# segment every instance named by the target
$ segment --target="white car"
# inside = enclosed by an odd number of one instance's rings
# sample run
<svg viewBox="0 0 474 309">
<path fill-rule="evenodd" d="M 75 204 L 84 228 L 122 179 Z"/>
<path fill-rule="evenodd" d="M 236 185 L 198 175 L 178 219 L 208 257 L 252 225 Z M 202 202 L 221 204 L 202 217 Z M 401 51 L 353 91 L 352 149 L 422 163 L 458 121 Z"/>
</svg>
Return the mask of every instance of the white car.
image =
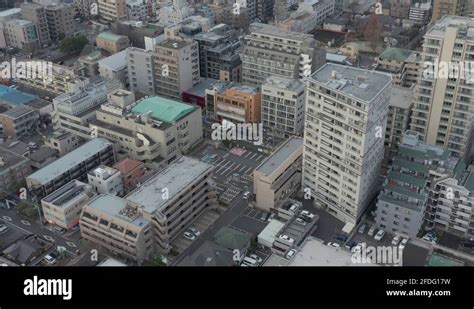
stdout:
<svg viewBox="0 0 474 309">
<path fill-rule="evenodd" d="M 250 254 L 249 257 L 257 261 L 258 264 L 261 264 L 263 261 L 263 259 L 254 254 Z"/>
<path fill-rule="evenodd" d="M 192 241 L 193 240 L 197 237 L 192 233 L 193 232 L 187 231 L 185 232 L 184 232 L 183 236 L 187 239 Z"/>
<path fill-rule="evenodd" d="M 369 229 L 368 234 L 368 236 L 372 236 L 370 237 L 374 236 L 376 229 L 376 228 L 377 227 L 373 226 Z"/>
<path fill-rule="evenodd" d="M 251 192 L 247 191 L 243 194 L 243 198 L 245 199 L 249 199 L 248 198 L 250 194 L 250 193 Z"/>
<path fill-rule="evenodd" d="M 427 235 L 423 236 L 422 240 L 433 243 L 433 244 L 437 242 L 437 237 L 432 234 L 425 234 Z"/>
<path fill-rule="evenodd" d="M 47 264 L 52 265 L 56 264 L 57 260 L 50 255 L 46 255 L 44 258 L 44 260 Z"/>
<path fill-rule="evenodd" d="M 279 238 L 283 240 L 285 240 L 291 243 L 294 242 L 294 239 L 290 237 L 287 235 L 283 235 L 285 234 L 279 236 Z"/>
<path fill-rule="evenodd" d="M 310 212 L 306 210 L 302 210 L 304 211 L 301 211 L 301 215 L 309 219 L 313 219 L 314 218 L 314 214 L 313 214 Z"/>
<path fill-rule="evenodd" d="M 296 250 L 294 249 L 292 249 L 286 254 L 286 258 L 289 259 L 290 259 L 296 254 Z"/>
<path fill-rule="evenodd" d="M 295 221 L 295 222 L 304 226 L 308 223 L 307 222 L 301 218 L 297 218 Z"/>
<path fill-rule="evenodd" d="M 396 235 L 393 239 L 391 244 L 394 246 L 396 246 L 400 243 L 401 239 L 402 239 L 400 235 Z"/>
<path fill-rule="evenodd" d="M 380 241 L 384 236 L 385 235 L 385 231 L 381 230 L 380 229 L 374 237 L 375 240 Z"/>
<path fill-rule="evenodd" d="M 191 227 L 190 229 L 189 227 L 189 231 L 193 233 L 197 238 L 201 233 L 197 228 Z"/>
<path fill-rule="evenodd" d="M 10 228 L 4 224 L 0 224 L 0 233 L 3 233 L 5 232 Z"/>
<path fill-rule="evenodd" d="M 336 248 L 340 248 L 340 245 L 337 243 L 333 242 L 329 242 L 327 245 L 330 247 Z"/>
<path fill-rule="evenodd" d="M 407 238 L 403 238 L 399 246 L 400 249 L 404 249 L 406 245 L 407 244 L 409 239 Z"/>
</svg>

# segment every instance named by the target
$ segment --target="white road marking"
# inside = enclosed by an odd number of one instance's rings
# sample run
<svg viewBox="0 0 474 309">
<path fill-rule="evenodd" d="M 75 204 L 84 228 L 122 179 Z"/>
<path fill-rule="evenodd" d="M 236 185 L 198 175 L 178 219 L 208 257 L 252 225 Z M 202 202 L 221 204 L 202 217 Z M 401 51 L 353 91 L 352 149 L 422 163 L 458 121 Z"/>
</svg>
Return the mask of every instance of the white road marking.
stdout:
<svg viewBox="0 0 474 309">
<path fill-rule="evenodd" d="M 251 167 L 247 169 L 245 173 L 245 174 L 250 175 L 249 172 L 252 171 L 252 167 Z"/>
<path fill-rule="evenodd" d="M 250 159 L 252 159 L 259 154 L 255 153 L 254 153 Z"/>
<path fill-rule="evenodd" d="M 241 172 L 247 168 L 247 166 L 243 165 L 241 169 L 238 171 Z"/>
<path fill-rule="evenodd" d="M 254 152 L 248 151 L 247 154 L 244 155 L 245 159 L 246 158 L 252 154 Z"/>
<path fill-rule="evenodd" d="M 256 161 L 261 161 L 259 160 L 263 159 L 264 156 L 263 155 L 259 155 L 256 159 Z"/>
<path fill-rule="evenodd" d="M 2 216 L 3 219 L 7 221 L 12 222 L 12 218 L 8 216 Z"/>
<path fill-rule="evenodd" d="M 29 221 L 23 220 L 20 222 L 24 225 L 30 226 L 31 224 Z"/>
<path fill-rule="evenodd" d="M 49 241 L 54 242 L 55 242 L 55 239 L 52 237 L 47 235 L 43 235 L 44 238 Z"/>
<path fill-rule="evenodd" d="M 76 248 L 77 247 L 76 244 L 75 244 L 71 242 L 67 241 L 66 244 L 71 247 Z"/>
</svg>

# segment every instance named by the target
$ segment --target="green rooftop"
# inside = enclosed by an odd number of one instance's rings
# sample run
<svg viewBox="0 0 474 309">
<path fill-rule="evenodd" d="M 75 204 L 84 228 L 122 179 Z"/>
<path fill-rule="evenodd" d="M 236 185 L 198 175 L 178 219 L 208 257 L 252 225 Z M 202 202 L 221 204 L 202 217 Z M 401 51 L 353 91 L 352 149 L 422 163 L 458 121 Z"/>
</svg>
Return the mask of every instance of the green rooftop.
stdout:
<svg viewBox="0 0 474 309">
<path fill-rule="evenodd" d="M 107 40 L 113 41 L 117 42 L 119 40 L 127 37 L 122 35 L 118 35 L 111 32 L 102 32 L 96 37 L 101 38 Z"/>
<path fill-rule="evenodd" d="M 395 158 L 392 164 L 399 167 L 407 169 L 414 172 L 423 173 L 424 175 L 428 174 L 430 169 L 429 166 L 421 164 L 416 162 L 403 160 L 398 158 Z"/>
<path fill-rule="evenodd" d="M 422 202 L 426 200 L 427 196 L 426 194 L 422 194 L 415 192 L 409 190 L 398 186 L 392 186 L 394 187 L 388 186 L 384 188 L 400 195 L 401 195 L 409 197 L 414 198 Z"/>
<path fill-rule="evenodd" d="M 427 145 L 427 147 L 420 147 L 419 149 L 415 149 L 407 147 L 403 145 L 400 145 L 399 151 L 399 155 L 422 159 L 425 160 L 431 160 L 435 159 L 442 160 L 447 160 L 450 154 L 450 151 L 444 149 L 445 150 L 439 153 L 434 150 L 436 146 L 430 146 L 434 149 L 430 149 Z M 442 148 L 439 147 L 439 149 L 443 149 Z"/>
<path fill-rule="evenodd" d="M 464 185 L 464 187 L 470 191 L 474 191 L 474 172 L 471 172 L 468 177 Z"/>
<path fill-rule="evenodd" d="M 413 52 L 412 50 L 403 49 L 399 48 L 386 48 L 379 56 L 379 58 L 383 59 L 394 60 L 401 62 L 405 61 Z"/>
<path fill-rule="evenodd" d="M 453 174 L 454 172 L 454 177 L 459 181 L 462 177 L 466 168 L 466 165 L 463 160 L 459 160 L 454 169 Z"/>
<path fill-rule="evenodd" d="M 386 203 L 395 205 L 414 211 L 421 211 L 423 210 L 422 207 L 417 207 L 416 205 L 405 202 L 402 201 L 384 194 L 380 194 L 378 200 Z"/>
<path fill-rule="evenodd" d="M 139 101 L 137 105 L 133 107 L 132 112 L 139 114 L 143 114 L 148 112 L 152 112 L 151 116 L 155 119 L 160 121 L 169 122 L 174 122 L 179 120 L 190 113 L 195 110 L 194 106 L 157 96 L 153 96 Z"/>
<path fill-rule="evenodd" d="M 392 181 L 394 181 L 402 183 L 407 183 L 415 186 L 419 188 L 424 188 L 427 182 L 423 179 L 418 178 L 410 175 L 404 174 L 399 173 L 394 171 L 390 171 L 387 176 L 387 180 Z"/>
</svg>

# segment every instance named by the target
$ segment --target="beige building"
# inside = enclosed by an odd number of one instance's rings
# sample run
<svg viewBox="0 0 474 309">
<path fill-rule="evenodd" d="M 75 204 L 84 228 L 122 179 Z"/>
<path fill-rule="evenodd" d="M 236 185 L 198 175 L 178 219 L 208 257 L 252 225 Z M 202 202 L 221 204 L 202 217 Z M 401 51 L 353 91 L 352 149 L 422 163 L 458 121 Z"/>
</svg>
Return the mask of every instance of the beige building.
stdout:
<svg viewBox="0 0 474 309">
<path fill-rule="evenodd" d="M 45 9 L 42 5 L 32 2 L 25 2 L 21 4 L 21 18 L 31 21 L 35 23 L 37 27 L 39 38 L 40 43 L 43 47 L 50 43 L 51 40 L 49 31 L 48 22 Z"/>
<path fill-rule="evenodd" d="M 44 142 L 46 146 L 57 151 L 60 157 L 77 148 L 80 144 L 81 140 L 78 136 L 72 133 L 62 130 L 55 130 L 52 134 L 48 136 Z"/>
<path fill-rule="evenodd" d="M 114 22 L 118 20 L 126 19 L 127 15 L 127 11 L 126 0 L 97 0 L 98 8 L 98 14 L 100 18 L 107 22 Z"/>
<path fill-rule="evenodd" d="M 122 199 L 108 195 L 102 195 L 93 200 L 85 207 L 81 217 L 81 233 L 84 238 L 121 256 L 140 262 L 157 253 L 166 253 L 171 249 L 170 242 L 181 234 L 195 219 L 203 211 L 217 206 L 217 202 L 215 190 L 211 184 L 212 166 L 198 160 L 186 157 L 181 158 L 153 177 Z"/>
<path fill-rule="evenodd" d="M 2 23 L 0 26 L 1 28 L 3 25 L 2 37 L 0 37 L 0 41 L 2 46 L 6 47 L 7 46 L 16 47 L 25 51 L 32 52 L 39 47 L 40 44 L 37 26 L 34 22 L 28 20 L 20 19 L 12 19 Z"/>
<path fill-rule="evenodd" d="M 310 190 L 316 206 L 324 209 L 344 222 L 354 224 L 358 221 L 378 191 L 380 167 L 383 159 L 384 147 L 383 133 L 386 127 L 392 84 L 392 76 L 383 73 L 334 64 L 326 64 L 313 74 L 308 82 L 306 99 L 305 136 L 303 167 L 303 189 Z"/>
<path fill-rule="evenodd" d="M 21 137 L 25 135 L 35 133 L 38 127 L 40 117 L 39 112 L 27 106 L 23 105 L 20 105 L 16 107 L 6 111 L 0 114 L 0 125 L 2 125 L 4 137 L 10 138 Z"/>
<path fill-rule="evenodd" d="M 413 110 L 410 125 L 410 130 L 418 132 L 422 135 L 423 141 L 429 144 L 436 145 L 446 148 L 456 156 L 460 157 L 464 155 L 469 138 L 471 124 L 474 118 L 474 101 L 472 97 L 474 92 L 474 84 L 468 80 L 469 76 L 455 76 L 455 78 L 447 78 L 441 75 L 443 69 L 437 69 L 439 62 L 450 64 L 455 63 L 472 62 L 474 58 L 474 21 L 466 17 L 452 16 L 444 16 L 425 33 L 422 56 L 423 72 L 420 76 L 415 91 Z"/>
<path fill-rule="evenodd" d="M 468 11 L 472 4 L 470 4 L 471 0 L 433 0 L 433 9 L 432 18 L 431 22 L 436 22 L 446 15 L 469 16 L 470 11 Z"/>
<path fill-rule="evenodd" d="M 300 188 L 301 184 L 302 157 L 303 153 L 303 139 L 299 137 L 291 137 L 277 149 L 254 170 L 254 193 L 256 196 L 257 207 L 262 209 L 269 210 L 273 208 L 277 208 Z"/>
<path fill-rule="evenodd" d="M 96 46 L 112 54 L 114 54 L 126 49 L 130 46 L 129 38 L 123 35 L 119 35 L 109 32 L 103 32 L 96 36 Z"/>
<path fill-rule="evenodd" d="M 406 87 L 410 87 L 416 84 L 421 72 L 421 57 L 418 52 L 399 48 L 388 48 L 377 57 L 376 70 L 393 74 L 393 84 L 397 86 Z"/>
<path fill-rule="evenodd" d="M 79 79 L 75 74 L 74 69 L 60 65 L 54 64 L 52 66 L 52 75 L 45 80 L 40 78 L 22 79 L 17 80 L 19 83 L 32 88 L 52 94 L 52 97 L 67 93 L 70 91 L 71 81 L 73 83 Z M 38 70 L 36 73 L 38 74 Z"/>
<path fill-rule="evenodd" d="M 129 157 L 136 160 L 158 163 L 164 167 L 181 154 L 186 152 L 202 139 L 202 126 L 201 111 L 198 107 L 156 96 L 136 101 L 133 93 L 123 90 L 118 90 L 109 94 L 108 104 L 103 104 L 96 114 L 98 119 L 90 123 L 91 130 L 98 136 L 104 137 L 114 142 L 117 154 L 124 157 Z"/>
<path fill-rule="evenodd" d="M 44 219 L 50 223 L 61 227 L 65 229 L 70 229 L 79 223 L 79 218 L 83 207 L 94 195 L 91 186 L 76 180 L 73 180 L 42 199 L 41 203 L 44 215 Z"/>
<path fill-rule="evenodd" d="M 178 28 L 169 28 L 165 29 L 166 40 L 155 45 L 155 91 L 158 95 L 175 99 L 181 100 L 182 93 L 190 89 L 199 83 L 200 79 L 199 58 L 198 42 L 188 39 L 184 39 L 180 37 Z"/>
</svg>

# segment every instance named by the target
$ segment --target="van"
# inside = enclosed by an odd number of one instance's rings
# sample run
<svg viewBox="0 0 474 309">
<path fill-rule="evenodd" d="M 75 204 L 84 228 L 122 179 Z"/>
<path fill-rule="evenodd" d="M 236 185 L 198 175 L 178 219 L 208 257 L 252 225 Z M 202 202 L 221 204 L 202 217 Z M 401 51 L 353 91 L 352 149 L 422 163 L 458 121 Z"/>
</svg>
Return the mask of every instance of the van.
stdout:
<svg viewBox="0 0 474 309">
<path fill-rule="evenodd" d="M 243 260 L 243 262 L 242 263 L 247 265 L 248 266 L 257 266 L 257 260 L 254 259 L 250 257 L 246 256 Z"/>
</svg>

